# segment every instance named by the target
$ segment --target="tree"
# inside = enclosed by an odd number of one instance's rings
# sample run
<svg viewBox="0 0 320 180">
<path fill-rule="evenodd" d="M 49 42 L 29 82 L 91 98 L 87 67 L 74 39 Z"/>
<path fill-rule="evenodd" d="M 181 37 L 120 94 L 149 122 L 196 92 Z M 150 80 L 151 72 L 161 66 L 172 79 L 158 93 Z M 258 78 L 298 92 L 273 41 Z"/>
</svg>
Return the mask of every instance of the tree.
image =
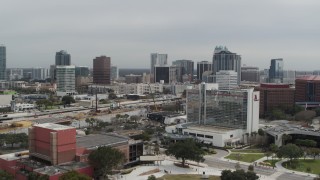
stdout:
<svg viewBox="0 0 320 180">
<path fill-rule="evenodd" d="M 248 167 L 248 171 L 254 171 L 254 166 L 253 165 L 249 165 Z"/>
<path fill-rule="evenodd" d="M 28 180 L 49 180 L 49 176 L 47 175 L 41 175 L 37 173 L 33 172 L 32 172 L 28 174 Z"/>
<path fill-rule="evenodd" d="M 86 175 L 78 173 L 77 171 L 70 171 L 64 174 L 60 177 L 59 176 L 59 180 L 91 180 L 92 178 Z"/>
<path fill-rule="evenodd" d="M 280 147 L 278 152 L 277 153 L 278 157 L 280 157 L 289 158 L 290 160 L 290 165 L 292 161 L 292 160 L 298 158 L 302 157 L 303 155 L 303 150 L 297 146 L 293 144 L 288 144 Z"/>
<path fill-rule="evenodd" d="M 274 153 L 275 154 L 277 153 L 279 149 L 277 145 L 273 144 L 270 144 L 269 149 L 273 154 L 270 156 L 272 157 L 272 161 L 273 159 L 273 155 Z M 274 162 L 273 164 L 275 165 Z M 274 166 L 273 167 L 274 169 Z"/>
<path fill-rule="evenodd" d="M 115 93 L 111 92 L 110 94 L 109 92 L 108 99 L 116 99 L 117 97 Z"/>
<path fill-rule="evenodd" d="M 1 180 L 3 179 L 4 180 L 14 180 L 14 177 L 10 174 L 2 170 L 0 170 L 0 174 Z"/>
<path fill-rule="evenodd" d="M 177 159 L 182 159 L 182 166 L 185 166 L 185 160 L 192 160 L 197 162 L 204 161 L 203 154 L 204 156 L 204 152 L 195 141 L 196 140 L 191 139 L 187 139 L 183 141 L 182 141 L 169 145 L 168 149 L 166 150 L 166 154 L 168 155 L 172 155 Z"/>
<path fill-rule="evenodd" d="M 98 149 L 90 153 L 88 158 L 90 163 L 95 169 L 95 175 L 100 176 L 106 177 L 106 175 L 111 174 L 113 169 L 117 168 L 118 166 L 122 165 L 123 162 L 125 162 L 125 156 L 122 152 L 117 149 L 109 147 L 99 147 Z"/>
<path fill-rule="evenodd" d="M 267 161 L 269 156 L 270 157 L 272 154 L 271 152 L 267 151 L 265 154 L 266 158 L 267 156 Z"/>
<path fill-rule="evenodd" d="M 149 176 L 147 180 L 156 180 L 156 177 L 154 175 L 150 175 L 152 176 Z"/>
<path fill-rule="evenodd" d="M 75 101 L 73 97 L 71 96 L 64 96 L 62 97 L 62 101 L 65 105 L 66 104 L 70 105 L 71 103 L 75 103 Z"/>
<path fill-rule="evenodd" d="M 245 134 L 247 137 L 247 144 L 248 142 L 250 146 L 250 142 L 249 139 L 250 133 L 245 133 Z"/>
<path fill-rule="evenodd" d="M 264 130 L 260 128 L 259 127 L 258 132 L 259 136 L 264 136 L 265 134 Z"/>
<path fill-rule="evenodd" d="M 231 172 L 233 171 L 227 170 L 223 170 L 221 174 L 221 180 L 256 180 L 260 178 L 256 175 L 256 173 L 252 171 L 245 172 L 245 171 L 241 169 L 242 170 L 238 170 Z"/>
<path fill-rule="evenodd" d="M 310 155 L 312 155 L 315 160 L 316 156 L 319 156 L 320 154 L 320 149 L 318 148 L 311 148 L 308 150 Z"/>
<path fill-rule="evenodd" d="M 287 134 L 283 134 L 282 137 L 282 145 L 285 145 L 286 141 L 288 141 L 292 140 L 292 136 Z"/>
<path fill-rule="evenodd" d="M 141 118 L 141 117 L 136 115 L 132 115 L 131 117 L 130 115 L 130 121 L 133 122 L 137 123 L 137 120 L 138 122 Z"/>
</svg>

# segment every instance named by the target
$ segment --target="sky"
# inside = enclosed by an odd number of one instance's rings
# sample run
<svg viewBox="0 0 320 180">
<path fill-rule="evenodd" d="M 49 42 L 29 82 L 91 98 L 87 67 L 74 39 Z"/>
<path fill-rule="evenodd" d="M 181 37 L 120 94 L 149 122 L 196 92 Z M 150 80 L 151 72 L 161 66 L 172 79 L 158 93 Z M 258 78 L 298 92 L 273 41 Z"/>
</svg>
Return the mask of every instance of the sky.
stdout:
<svg viewBox="0 0 320 180">
<path fill-rule="evenodd" d="M 71 55 L 71 60 L 74 65 L 92 67 L 92 60 L 97 56 L 105 55 L 111 57 L 112 64 L 122 68 L 150 68 L 150 53 L 167 53 L 169 62 L 180 59 L 190 59 L 196 62 L 204 60 L 211 61 L 214 49 L 218 45 L 226 46 L 229 50 L 242 56 L 242 64 L 249 66 L 257 66 L 262 69 L 269 68 L 271 58 L 284 58 L 284 68 L 290 70 L 320 70 L 320 0 L 315 0 L 52 0 L 0 0 L 0 44 L 4 44 L 7 48 L 7 67 L 47 67 L 54 62 L 56 51 L 67 50 Z"/>
</svg>

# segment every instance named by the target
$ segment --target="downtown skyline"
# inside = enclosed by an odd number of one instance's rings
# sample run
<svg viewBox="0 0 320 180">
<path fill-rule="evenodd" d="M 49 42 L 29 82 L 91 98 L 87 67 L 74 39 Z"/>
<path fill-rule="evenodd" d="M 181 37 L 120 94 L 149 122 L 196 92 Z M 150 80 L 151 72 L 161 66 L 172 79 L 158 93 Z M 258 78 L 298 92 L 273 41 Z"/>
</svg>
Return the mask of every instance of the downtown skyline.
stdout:
<svg viewBox="0 0 320 180">
<path fill-rule="evenodd" d="M 52 2 L 43 2 L 39 0 L 32 0 L 33 3 L 20 1 L 16 2 L 5 0 L 0 8 L 0 21 L 2 25 L 0 32 L 0 44 L 4 44 L 7 49 L 7 68 L 14 67 L 18 68 L 34 66 L 47 67 L 54 62 L 55 52 L 65 50 L 72 56 L 72 64 L 92 67 L 92 61 L 96 56 L 105 55 L 113 59 L 112 63 L 120 68 L 149 68 L 150 53 L 161 53 L 168 54 L 168 64 L 175 60 L 188 59 L 198 62 L 205 60 L 211 62 L 214 49 L 218 45 L 227 46 L 230 51 L 241 55 L 242 63 L 248 66 L 256 66 L 262 69 L 268 68 L 271 59 L 283 58 L 285 69 L 300 70 L 316 70 L 320 69 L 317 65 L 320 56 L 317 52 L 320 38 L 319 34 L 320 26 L 317 20 L 319 14 L 318 9 L 320 2 L 311 0 L 303 1 L 292 0 L 251 2 L 246 0 L 222 2 L 202 1 L 171 1 L 151 2 L 144 0 L 119 2 L 111 0 L 107 2 L 97 1 L 93 3 L 81 0 L 76 2 L 67 2 L 59 0 Z"/>
</svg>

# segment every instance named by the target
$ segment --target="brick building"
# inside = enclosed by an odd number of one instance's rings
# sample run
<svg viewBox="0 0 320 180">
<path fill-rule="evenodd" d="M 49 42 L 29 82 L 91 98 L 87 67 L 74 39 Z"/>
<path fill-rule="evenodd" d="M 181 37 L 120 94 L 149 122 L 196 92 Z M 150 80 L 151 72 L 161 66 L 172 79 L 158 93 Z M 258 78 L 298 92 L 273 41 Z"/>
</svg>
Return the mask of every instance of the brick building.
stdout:
<svg viewBox="0 0 320 180">
<path fill-rule="evenodd" d="M 320 76 L 310 75 L 311 76 L 306 76 L 300 77 L 295 80 L 295 89 L 296 87 L 295 98 L 296 104 L 308 106 L 306 107 L 318 107 L 320 104 Z"/>
<path fill-rule="evenodd" d="M 91 152 L 102 146 L 109 146 L 118 149 L 125 154 L 126 160 L 124 165 L 128 166 L 139 161 L 139 157 L 143 154 L 143 145 L 142 141 L 133 141 L 128 138 L 111 134 L 94 134 L 79 136 L 81 135 L 76 135 L 76 128 L 57 124 L 47 123 L 35 125 L 29 129 L 29 151 L 25 151 L 11 154 L 0 155 L 0 169 L 1 169 L 13 175 L 18 180 L 27 180 L 30 173 L 35 173 L 41 175 L 48 175 L 50 180 L 57 180 L 66 172 L 74 170 L 92 177 L 93 175 L 93 169 L 88 162 L 88 157 Z"/>
<path fill-rule="evenodd" d="M 289 84 L 278 84 L 268 83 L 264 84 L 262 83 L 259 87 L 255 87 L 255 91 L 260 91 L 260 116 L 264 116 L 271 112 L 274 108 L 281 107 L 289 108 L 294 106 L 294 102 L 295 90 L 294 88 L 291 88 Z"/>
</svg>

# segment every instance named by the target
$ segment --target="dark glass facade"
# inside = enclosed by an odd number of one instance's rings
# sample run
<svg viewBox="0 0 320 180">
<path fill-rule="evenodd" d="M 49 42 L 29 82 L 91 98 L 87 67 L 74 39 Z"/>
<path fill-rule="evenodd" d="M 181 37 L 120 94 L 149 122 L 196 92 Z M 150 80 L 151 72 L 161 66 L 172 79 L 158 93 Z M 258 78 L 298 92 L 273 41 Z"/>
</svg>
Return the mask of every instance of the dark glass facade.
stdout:
<svg viewBox="0 0 320 180">
<path fill-rule="evenodd" d="M 0 44 L 0 80 L 6 80 L 6 48 L 5 46 L 1 46 Z"/>
<path fill-rule="evenodd" d="M 161 81 L 159 80 L 164 80 L 164 83 L 169 83 L 170 79 L 170 67 L 155 67 L 155 82 L 159 83 Z"/>
<path fill-rule="evenodd" d="M 279 83 L 283 82 L 283 59 L 273 59 L 272 58 L 270 67 L 269 72 L 269 82 L 274 83 Z"/>
<path fill-rule="evenodd" d="M 56 66 L 58 65 L 62 65 L 67 66 L 71 65 L 71 58 L 70 54 L 69 54 L 65 51 L 61 50 L 63 51 L 56 52 L 55 60 L 55 64 Z"/>
</svg>

